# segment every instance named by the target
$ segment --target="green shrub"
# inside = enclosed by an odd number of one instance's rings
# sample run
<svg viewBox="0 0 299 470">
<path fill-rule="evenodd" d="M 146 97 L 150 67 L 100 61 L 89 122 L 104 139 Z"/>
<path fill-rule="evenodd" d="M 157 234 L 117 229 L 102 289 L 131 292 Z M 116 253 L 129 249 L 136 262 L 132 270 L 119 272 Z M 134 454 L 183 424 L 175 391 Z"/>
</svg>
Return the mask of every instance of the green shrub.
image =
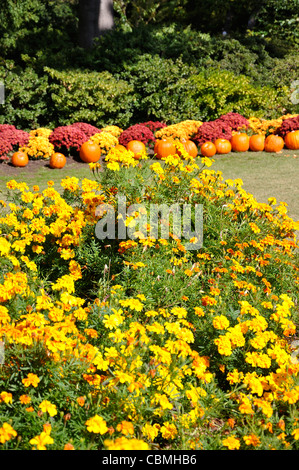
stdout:
<svg viewBox="0 0 299 470">
<path fill-rule="evenodd" d="M 248 117 L 254 115 L 264 117 L 273 117 L 283 114 L 285 101 L 288 91 L 286 87 L 276 90 L 266 86 L 254 86 L 248 77 L 218 68 L 208 68 L 199 72 L 194 66 L 188 66 L 180 59 L 174 61 L 170 59 L 163 59 L 157 56 L 153 57 L 145 53 L 136 64 L 126 67 L 126 69 L 120 76 L 132 84 L 137 95 L 138 108 L 133 115 L 135 122 L 155 118 L 167 122 L 178 122 L 185 119 L 212 120 L 230 111 L 239 113 Z"/>
<path fill-rule="evenodd" d="M 135 64 L 126 66 L 123 72 L 119 76 L 130 83 L 133 87 L 136 94 L 136 105 L 133 118 L 135 122 L 140 122 L 155 118 L 167 122 L 171 122 L 183 119 L 188 115 L 191 118 L 197 110 L 192 108 L 192 103 L 185 102 L 182 92 L 189 77 L 197 71 L 195 67 L 187 65 L 179 59 L 175 61 L 171 59 L 166 59 L 148 54 L 143 54 Z"/>
<path fill-rule="evenodd" d="M 132 115 L 132 109 L 134 102 L 133 87 L 123 80 L 119 80 L 107 71 L 100 73 L 87 70 L 69 70 L 61 72 L 45 66 L 45 71 L 49 78 L 48 92 L 51 97 L 51 101 L 52 111 L 57 121 L 61 125 L 66 125 L 78 121 L 84 121 L 99 127 L 113 124 L 122 127 L 128 126 Z"/>
<path fill-rule="evenodd" d="M 210 120 L 229 112 L 236 112 L 247 117 L 253 115 L 267 118 L 280 116 L 283 112 L 282 102 L 288 91 L 285 87 L 280 90 L 276 90 L 270 87 L 264 86 L 254 86 L 251 82 L 249 78 L 243 75 L 235 75 L 229 71 L 216 69 L 212 69 L 189 78 L 190 85 L 187 94 L 193 100 L 200 111 L 202 120 Z"/>
<path fill-rule="evenodd" d="M 0 124 L 11 124 L 22 129 L 29 129 L 49 123 L 49 117 L 47 109 L 47 89 L 48 81 L 47 76 L 40 77 L 35 71 L 28 67 L 24 69 L 20 67 L 16 67 L 12 61 L 7 61 L 4 65 L 0 66 L 0 80 L 4 83 L 5 91 L 5 103 L 0 106 Z"/>
</svg>

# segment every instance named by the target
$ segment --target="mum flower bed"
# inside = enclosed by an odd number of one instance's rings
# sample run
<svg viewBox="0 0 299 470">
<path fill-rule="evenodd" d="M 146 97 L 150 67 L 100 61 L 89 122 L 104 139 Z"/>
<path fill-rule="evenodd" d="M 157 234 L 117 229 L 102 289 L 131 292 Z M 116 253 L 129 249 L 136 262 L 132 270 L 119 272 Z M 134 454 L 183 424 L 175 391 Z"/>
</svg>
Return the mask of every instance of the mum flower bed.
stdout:
<svg viewBox="0 0 299 470">
<path fill-rule="evenodd" d="M 297 355 L 299 263 L 295 231 L 299 227 L 287 214 L 285 204 L 259 203 L 243 189 L 240 180 L 223 180 L 221 173 L 208 168 L 210 159 L 193 158 L 186 154 L 170 156 L 159 161 L 135 160 L 130 153 L 118 153 L 112 148 L 107 154 L 105 171 L 100 171 L 100 163 L 91 164 L 91 179 L 66 178 L 61 181 L 62 195 L 50 181 L 45 190 L 12 180 L 7 185 L 8 212 L 0 219 L 0 337 L 5 357 L 0 368 L 0 449 L 74 449 L 78 450 L 147 449 L 187 449 L 198 450 L 253 449 L 266 450 L 299 448 L 299 364 Z M 95 209 L 105 202 L 117 210 L 119 192 L 126 197 L 127 206 L 138 202 L 149 210 L 151 204 L 203 204 L 203 248 L 186 250 L 186 239 L 174 237 L 171 228 L 169 238 L 142 237 L 137 227 L 140 222 L 138 210 L 128 215 L 124 221 L 126 227 L 134 232 L 134 237 L 102 239 L 96 237 L 96 226 L 105 213 Z"/>
</svg>

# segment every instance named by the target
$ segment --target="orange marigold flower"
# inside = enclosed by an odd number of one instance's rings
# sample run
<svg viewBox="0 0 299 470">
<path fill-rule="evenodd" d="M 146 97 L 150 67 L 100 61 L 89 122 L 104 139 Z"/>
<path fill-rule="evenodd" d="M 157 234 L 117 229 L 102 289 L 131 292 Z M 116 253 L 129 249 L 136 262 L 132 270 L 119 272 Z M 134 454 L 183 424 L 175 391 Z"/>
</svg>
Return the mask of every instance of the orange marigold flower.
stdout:
<svg viewBox="0 0 299 470">
<path fill-rule="evenodd" d="M 30 373 L 29 373 L 26 378 L 22 379 L 22 383 L 23 383 L 25 387 L 29 387 L 31 384 L 33 387 L 37 387 L 40 380 L 36 374 Z"/>
<path fill-rule="evenodd" d="M 119 431 L 123 433 L 122 434 L 126 435 L 130 434 L 133 435 L 134 433 L 134 427 L 133 423 L 124 420 L 119 424 L 118 424 L 116 428 L 118 432 Z"/>
<path fill-rule="evenodd" d="M 68 444 L 65 444 L 64 449 L 65 450 L 75 450 L 74 446 L 70 443 L 66 443 Z"/>
<path fill-rule="evenodd" d="M 2 444 L 11 439 L 17 436 L 17 432 L 13 429 L 11 425 L 7 423 L 4 423 L 2 427 L 0 429 L 0 443 L 2 443 Z"/>
<path fill-rule="evenodd" d="M 255 447 L 259 445 L 260 443 L 260 439 L 256 435 L 252 434 L 242 437 L 247 445 L 251 445 Z"/>
<path fill-rule="evenodd" d="M 78 397 L 77 400 L 77 402 L 81 407 L 84 406 L 85 401 L 85 397 Z"/>
<path fill-rule="evenodd" d="M 0 403 L 1 401 L 3 402 L 9 404 L 7 403 L 12 403 L 12 394 L 8 392 L 4 392 L 6 391 L 2 392 L 1 391 L 0 398 Z"/>
<path fill-rule="evenodd" d="M 28 395 L 21 395 L 19 398 L 20 402 L 23 404 L 29 404 L 31 401 L 31 397 Z"/>
</svg>

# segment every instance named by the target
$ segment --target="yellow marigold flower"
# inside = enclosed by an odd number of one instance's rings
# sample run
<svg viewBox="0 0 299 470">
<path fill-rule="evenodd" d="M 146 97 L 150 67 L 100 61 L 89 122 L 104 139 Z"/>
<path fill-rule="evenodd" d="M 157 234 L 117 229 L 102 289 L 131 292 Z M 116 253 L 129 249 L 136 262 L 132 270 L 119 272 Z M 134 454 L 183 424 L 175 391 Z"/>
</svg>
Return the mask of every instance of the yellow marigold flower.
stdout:
<svg viewBox="0 0 299 470">
<path fill-rule="evenodd" d="M 230 323 L 229 324 L 229 320 L 223 315 L 219 315 L 221 316 L 216 316 L 213 320 L 213 325 L 215 329 L 217 329 L 224 330 L 228 328 Z"/>
<path fill-rule="evenodd" d="M 107 164 L 107 168 L 113 171 L 118 171 L 120 170 L 120 166 L 118 162 L 108 162 Z"/>
<path fill-rule="evenodd" d="M 47 138 L 49 137 L 52 132 L 52 130 L 47 128 L 38 128 L 33 130 L 32 130 L 29 132 L 30 136 L 34 137 L 43 136 Z"/>
<path fill-rule="evenodd" d="M 12 394 L 8 392 L 4 392 L 6 391 L 2 392 L 1 391 L 0 398 L 0 403 L 1 401 L 7 404 L 10 403 L 12 403 Z"/>
<path fill-rule="evenodd" d="M 228 373 L 227 376 L 227 380 L 228 380 L 230 384 L 238 383 L 241 382 L 241 381 L 243 377 L 243 373 L 238 371 L 239 370 L 234 369 L 234 371 Z"/>
<path fill-rule="evenodd" d="M 80 279 L 82 278 L 82 274 L 80 264 L 73 260 L 71 260 L 69 264 L 69 268 L 70 272 L 75 279 Z"/>
<path fill-rule="evenodd" d="M 108 430 L 108 426 L 107 428 L 106 422 L 101 416 L 97 415 L 93 417 L 88 419 L 85 423 L 89 432 L 92 432 L 96 434 L 105 434 Z"/>
<path fill-rule="evenodd" d="M 271 403 L 267 402 L 266 400 L 260 399 L 259 400 L 258 398 L 254 400 L 254 405 L 260 408 L 261 408 L 262 411 L 264 415 L 265 415 L 269 418 L 272 416 L 273 412 L 273 408 L 271 407 Z"/>
<path fill-rule="evenodd" d="M 167 395 L 163 394 L 156 394 L 153 401 L 157 403 L 161 406 L 163 410 L 168 409 L 173 409 L 173 407 L 172 403 L 169 402 Z"/>
<path fill-rule="evenodd" d="M 10 250 L 10 243 L 3 237 L 1 237 L 0 240 L 0 255 L 3 256 L 7 256 Z"/>
<path fill-rule="evenodd" d="M 2 427 L 0 429 L 0 443 L 4 444 L 4 443 L 17 436 L 17 433 L 10 424 L 6 423 L 4 423 Z"/>
<path fill-rule="evenodd" d="M 129 439 L 123 436 L 114 440 L 115 441 L 106 439 L 104 442 L 105 447 L 109 450 L 148 450 L 150 449 L 148 444 L 142 440 L 134 439 Z"/>
<path fill-rule="evenodd" d="M 293 435 L 295 440 L 299 440 L 299 428 L 297 428 L 292 432 L 292 436 Z"/>
<path fill-rule="evenodd" d="M 37 387 L 40 380 L 36 374 L 30 373 L 29 373 L 26 378 L 22 379 L 22 383 L 23 383 L 25 387 L 29 387 L 31 384 L 33 387 Z"/>
<path fill-rule="evenodd" d="M 217 345 L 219 354 L 227 356 L 229 356 L 232 354 L 232 350 L 231 343 L 228 337 L 224 335 L 225 336 L 221 336 L 213 341 Z"/>
<path fill-rule="evenodd" d="M 113 309 L 115 313 L 108 315 L 104 315 L 104 317 L 103 322 L 105 327 L 109 329 L 112 329 L 116 328 L 123 323 L 124 319 L 124 316 L 121 315 L 122 311 L 121 308 L 118 312 L 114 309 Z"/>
<path fill-rule="evenodd" d="M 298 386 L 293 389 L 285 392 L 284 392 L 283 396 L 283 400 L 286 402 L 290 404 L 294 404 L 298 402 L 299 400 L 299 386 Z"/>
<path fill-rule="evenodd" d="M 54 443 L 54 441 L 52 437 L 47 433 L 43 431 L 40 435 L 35 436 L 34 438 L 30 440 L 30 444 L 33 446 L 36 446 L 36 449 L 39 450 L 47 450 L 46 445 L 50 445 Z"/>
<path fill-rule="evenodd" d="M 205 316 L 205 314 L 204 310 L 200 307 L 195 307 L 194 310 L 196 315 L 200 316 L 198 317 Z"/>
<path fill-rule="evenodd" d="M 52 154 L 53 154 L 55 150 L 53 144 L 48 141 L 48 136 L 44 135 L 38 135 L 34 136 L 32 134 L 27 145 L 23 147 L 20 147 L 20 151 L 21 151 L 27 154 L 29 158 L 39 159 L 37 158 L 49 159 Z"/>
<path fill-rule="evenodd" d="M 102 132 L 98 133 L 95 134 L 90 137 L 90 141 L 95 143 L 99 145 L 103 154 L 104 154 L 108 153 L 111 148 L 116 146 L 118 143 L 118 138 L 110 132 L 109 132 L 102 130 Z"/>
<path fill-rule="evenodd" d="M 255 223 L 251 222 L 250 221 L 249 225 L 251 229 L 254 233 L 259 233 L 261 230 L 259 228 Z"/>
<path fill-rule="evenodd" d="M 235 436 L 233 435 L 226 438 L 227 439 L 222 440 L 222 444 L 230 450 L 238 450 L 240 447 L 240 443 L 239 439 L 235 438 Z"/>
<path fill-rule="evenodd" d="M 74 277 L 71 275 L 63 275 L 63 276 L 57 279 L 55 283 L 52 284 L 52 289 L 55 290 L 64 290 L 71 294 L 75 292 Z"/>
<path fill-rule="evenodd" d="M 144 304 L 138 299 L 128 299 L 126 300 L 120 300 L 119 303 L 124 307 L 129 307 L 131 310 L 142 311 Z"/>
<path fill-rule="evenodd" d="M 255 393 L 260 396 L 262 396 L 263 392 L 263 386 L 260 379 L 255 372 L 253 373 L 248 373 L 245 375 L 243 380 L 244 384 L 248 385 L 253 393 Z"/>
<path fill-rule="evenodd" d="M 156 174 L 160 175 L 164 173 L 164 170 L 161 165 L 160 162 L 157 162 L 153 163 L 150 167 L 150 169 L 156 173 Z"/>
<path fill-rule="evenodd" d="M 109 125 L 111 126 L 107 126 L 101 129 L 103 132 L 107 132 L 113 135 L 113 136 L 118 138 L 123 131 L 123 129 L 115 125 Z"/>
<path fill-rule="evenodd" d="M 79 183 L 79 179 L 75 177 L 68 177 L 66 178 L 61 180 L 61 183 L 60 183 L 63 188 L 72 192 L 74 192 L 80 189 Z"/>
<path fill-rule="evenodd" d="M 146 423 L 142 428 L 141 430 L 144 436 L 152 441 L 156 438 L 158 434 L 160 429 L 160 425 L 157 423 L 156 423 L 153 425 L 148 424 L 150 423 Z"/>
<path fill-rule="evenodd" d="M 271 367 L 271 358 L 266 354 L 259 353 L 255 352 L 248 352 L 247 354 L 246 352 L 245 362 L 249 363 L 250 364 L 254 367 L 269 368 Z"/>
<path fill-rule="evenodd" d="M 17 188 L 17 182 L 15 180 L 11 180 L 6 183 L 6 187 L 9 189 L 12 189 L 13 190 Z"/>
<path fill-rule="evenodd" d="M 56 405 L 53 404 L 47 400 L 45 400 L 40 403 L 39 407 L 43 412 L 47 412 L 49 415 L 53 417 L 54 416 L 57 414 L 57 409 Z"/>
<path fill-rule="evenodd" d="M 254 414 L 254 409 L 253 411 L 252 405 L 248 397 L 243 394 L 241 394 L 239 409 L 239 411 L 243 414 Z"/>
<path fill-rule="evenodd" d="M 160 429 L 161 435 L 162 433 L 163 438 L 168 439 L 174 439 L 178 432 L 176 427 L 174 424 L 167 422 L 166 421 Z"/>
<path fill-rule="evenodd" d="M 185 318 L 187 316 L 187 312 L 185 308 L 179 307 L 175 307 L 171 309 L 171 313 L 175 315 L 179 318 Z"/>
</svg>

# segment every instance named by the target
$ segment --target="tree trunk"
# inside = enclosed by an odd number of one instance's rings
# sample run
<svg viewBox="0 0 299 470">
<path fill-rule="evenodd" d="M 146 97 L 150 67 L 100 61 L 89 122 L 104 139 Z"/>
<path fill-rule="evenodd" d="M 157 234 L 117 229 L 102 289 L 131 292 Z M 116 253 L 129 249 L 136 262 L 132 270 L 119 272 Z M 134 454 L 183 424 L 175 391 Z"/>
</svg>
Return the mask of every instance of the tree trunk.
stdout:
<svg viewBox="0 0 299 470">
<path fill-rule="evenodd" d="M 113 0 L 101 0 L 100 3 L 100 10 L 98 20 L 98 24 L 99 34 L 102 34 L 113 29 L 114 25 L 113 4 Z"/>
<path fill-rule="evenodd" d="M 92 47 L 94 39 L 110 30 L 114 27 L 113 6 L 113 0 L 79 0 L 79 45 L 84 48 L 87 49 Z"/>
</svg>

